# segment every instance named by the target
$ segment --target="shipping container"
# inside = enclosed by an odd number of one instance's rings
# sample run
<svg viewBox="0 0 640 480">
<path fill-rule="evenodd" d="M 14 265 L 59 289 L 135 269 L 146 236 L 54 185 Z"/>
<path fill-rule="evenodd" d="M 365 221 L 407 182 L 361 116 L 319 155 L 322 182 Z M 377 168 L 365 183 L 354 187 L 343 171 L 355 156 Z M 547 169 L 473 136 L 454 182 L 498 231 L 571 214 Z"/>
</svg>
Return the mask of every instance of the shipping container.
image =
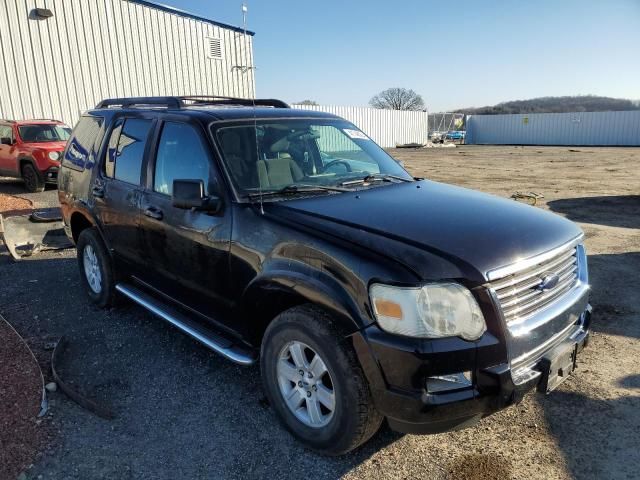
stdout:
<svg viewBox="0 0 640 480">
<path fill-rule="evenodd" d="M 489 115 L 471 115 L 466 118 L 466 144 L 517 145 L 572 145 L 595 146 L 640 146 L 640 111 L 618 111 L 614 112 L 589 112 Z"/>
<path fill-rule="evenodd" d="M 326 112 L 347 119 L 359 128 L 378 144 L 385 148 L 392 148 L 398 145 L 414 143 L 426 144 L 428 139 L 428 113 L 424 111 L 407 111 L 378 109 L 366 107 L 308 105 L 293 105 L 296 108 Z"/>
</svg>

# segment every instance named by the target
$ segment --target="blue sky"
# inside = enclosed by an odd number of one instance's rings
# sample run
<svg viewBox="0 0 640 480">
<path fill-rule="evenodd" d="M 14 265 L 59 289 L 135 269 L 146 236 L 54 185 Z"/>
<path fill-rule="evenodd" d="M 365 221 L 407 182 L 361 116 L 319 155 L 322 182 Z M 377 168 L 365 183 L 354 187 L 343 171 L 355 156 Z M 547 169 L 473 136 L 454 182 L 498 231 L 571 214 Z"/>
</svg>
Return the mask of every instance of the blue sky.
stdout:
<svg viewBox="0 0 640 480">
<path fill-rule="evenodd" d="M 280 98 L 292 102 L 310 98 L 322 104 L 366 105 L 371 97 L 385 88 L 398 86 L 413 89 L 422 94 L 430 111 L 489 105 L 504 101 L 545 96 L 588 94 L 640 99 L 640 0 L 580 1 L 573 0 L 479 1 L 438 2 L 423 0 L 386 1 L 315 0 L 248 0 L 248 29 L 255 31 L 254 48 L 258 96 Z M 241 0 L 160 0 L 165 4 L 232 25 L 241 25 Z"/>
</svg>

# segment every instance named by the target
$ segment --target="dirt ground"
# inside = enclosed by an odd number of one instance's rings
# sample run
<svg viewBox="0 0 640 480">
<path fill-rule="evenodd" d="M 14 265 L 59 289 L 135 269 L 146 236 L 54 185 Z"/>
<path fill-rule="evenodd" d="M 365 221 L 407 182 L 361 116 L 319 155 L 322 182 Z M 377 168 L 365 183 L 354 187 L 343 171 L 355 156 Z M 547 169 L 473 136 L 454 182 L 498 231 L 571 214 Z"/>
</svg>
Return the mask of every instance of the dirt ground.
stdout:
<svg viewBox="0 0 640 480">
<path fill-rule="evenodd" d="M 32 462 L 46 441 L 46 432 L 40 426 L 43 421 L 36 418 L 40 410 L 42 397 L 42 378 L 38 363 L 23 341 L 0 315 L 0 406 L 0 474 L 0 478 L 15 478 Z"/>
<path fill-rule="evenodd" d="M 108 312 L 91 308 L 80 290 L 74 252 L 40 254 L 20 263 L 12 263 L 0 253 L 0 313 L 26 337 L 34 339 L 65 334 L 70 340 L 61 375 L 81 385 L 89 395 L 116 410 L 116 420 L 102 420 L 78 407 L 59 393 L 51 394 L 52 428 L 59 436 L 28 473 L 29 478 L 198 478 L 345 478 L 498 479 L 640 478 L 640 197 L 640 148 L 500 147 L 463 146 L 458 148 L 391 151 L 416 175 L 508 197 L 516 191 L 532 191 L 545 195 L 536 208 L 546 208 L 577 222 L 585 230 L 593 295 L 594 314 L 592 342 L 579 358 L 577 371 L 550 396 L 528 395 L 521 404 L 491 416 L 468 430 L 429 436 L 398 435 L 385 429 L 355 453 L 341 458 L 322 458 L 304 449 L 279 426 L 272 411 L 264 405 L 257 367 L 243 368 L 228 363 L 132 304 Z M 37 207 L 55 203 L 55 190 L 23 197 L 34 200 Z M 19 183 L 0 181 L 0 192 L 19 193 Z"/>
</svg>

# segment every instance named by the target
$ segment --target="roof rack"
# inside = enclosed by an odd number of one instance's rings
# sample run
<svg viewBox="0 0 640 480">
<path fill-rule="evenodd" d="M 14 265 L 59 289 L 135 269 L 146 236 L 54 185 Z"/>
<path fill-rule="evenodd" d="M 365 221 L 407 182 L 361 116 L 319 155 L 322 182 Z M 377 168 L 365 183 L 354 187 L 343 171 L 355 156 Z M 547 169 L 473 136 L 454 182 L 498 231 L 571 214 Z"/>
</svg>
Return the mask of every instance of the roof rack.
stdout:
<svg viewBox="0 0 640 480">
<path fill-rule="evenodd" d="M 125 108 L 137 106 L 164 106 L 168 108 L 181 108 L 182 104 L 178 97 L 128 97 L 126 98 L 115 98 L 103 100 L 97 104 L 95 108 L 98 109 L 112 107 L 116 107 Z"/>
<path fill-rule="evenodd" d="M 263 106 L 277 108 L 291 108 L 288 104 L 280 100 L 274 99 L 251 99 L 220 96 L 212 96 L 191 95 L 187 96 L 144 97 L 115 98 L 103 100 L 97 104 L 95 108 L 99 109 L 113 107 L 127 108 L 134 107 L 159 106 L 174 109 L 179 109 L 191 106 L 216 105 Z"/>
</svg>

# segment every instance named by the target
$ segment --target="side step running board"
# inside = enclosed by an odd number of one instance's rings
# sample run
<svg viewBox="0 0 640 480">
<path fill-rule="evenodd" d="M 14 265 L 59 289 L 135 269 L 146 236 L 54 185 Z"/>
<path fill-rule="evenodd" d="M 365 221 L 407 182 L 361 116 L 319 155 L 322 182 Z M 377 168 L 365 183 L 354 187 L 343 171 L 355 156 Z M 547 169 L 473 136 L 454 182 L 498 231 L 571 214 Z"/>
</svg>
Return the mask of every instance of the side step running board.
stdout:
<svg viewBox="0 0 640 480">
<path fill-rule="evenodd" d="M 250 365 L 256 363 L 256 357 L 248 349 L 240 347 L 228 339 L 195 322 L 182 313 L 138 288 L 127 284 L 120 283 L 116 285 L 116 290 L 157 316 L 165 320 L 219 354 L 236 363 L 243 365 Z"/>
</svg>

